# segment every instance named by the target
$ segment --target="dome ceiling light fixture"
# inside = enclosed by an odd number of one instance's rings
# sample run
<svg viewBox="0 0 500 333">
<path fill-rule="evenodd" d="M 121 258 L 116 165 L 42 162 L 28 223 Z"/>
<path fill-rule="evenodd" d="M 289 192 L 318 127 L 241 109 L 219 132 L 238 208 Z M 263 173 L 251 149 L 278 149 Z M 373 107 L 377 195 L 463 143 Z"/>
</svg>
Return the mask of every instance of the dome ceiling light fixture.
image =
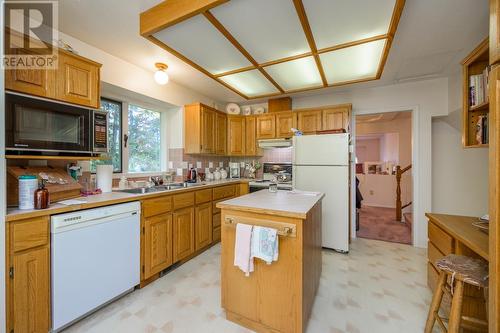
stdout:
<svg viewBox="0 0 500 333">
<path fill-rule="evenodd" d="M 164 85 L 168 83 L 169 81 L 169 77 L 167 72 L 168 67 L 167 65 L 163 63 L 158 62 L 154 64 L 156 65 L 154 66 L 158 69 L 157 70 L 154 75 L 155 82 L 161 85 Z"/>
</svg>

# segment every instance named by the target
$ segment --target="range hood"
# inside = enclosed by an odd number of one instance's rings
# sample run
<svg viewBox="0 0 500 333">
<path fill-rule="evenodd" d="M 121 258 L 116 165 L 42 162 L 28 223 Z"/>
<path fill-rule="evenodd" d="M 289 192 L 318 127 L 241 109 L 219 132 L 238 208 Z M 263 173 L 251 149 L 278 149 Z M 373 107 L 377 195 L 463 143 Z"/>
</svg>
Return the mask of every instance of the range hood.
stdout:
<svg viewBox="0 0 500 333">
<path fill-rule="evenodd" d="M 258 143 L 259 148 L 266 149 L 280 148 L 284 148 L 291 147 L 292 145 L 292 140 L 290 139 L 268 139 L 266 140 L 259 140 Z"/>
</svg>

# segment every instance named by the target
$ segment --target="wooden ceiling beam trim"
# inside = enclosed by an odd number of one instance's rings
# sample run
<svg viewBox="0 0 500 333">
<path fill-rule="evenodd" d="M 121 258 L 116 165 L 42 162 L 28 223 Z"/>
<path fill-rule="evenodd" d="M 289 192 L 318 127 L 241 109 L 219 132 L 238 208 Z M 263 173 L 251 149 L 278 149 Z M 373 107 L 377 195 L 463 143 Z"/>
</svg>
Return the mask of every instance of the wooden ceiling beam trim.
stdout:
<svg viewBox="0 0 500 333">
<path fill-rule="evenodd" d="M 165 0 L 159 4 L 145 11 L 140 14 L 140 33 L 144 38 L 168 27 L 176 24 L 206 11 L 229 1 L 230 0 Z"/>
<path fill-rule="evenodd" d="M 229 71 L 221 73 L 215 75 L 215 77 L 219 77 L 218 78 L 226 76 L 243 72 L 253 70 L 258 68 L 256 67 L 252 65 L 252 66 L 245 67 Z"/>
<path fill-rule="evenodd" d="M 345 43 L 336 45 L 331 47 L 327 47 L 319 50 L 316 53 L 321 54 L 338 50 L 346 48 L 363 44 L 383 39 L 389 38 L 389 34 L 382 34 L 384 35 L 379 35 L 359 40 Z"/>
<path fill-rule="evenodd" d="M 189 59 L 174 49 L 168 46 L 153 36 L 146 36 L 146 38 L 152 42 L 183 61 L 194 68 L 198 70 L 206 75 L 224 86 L 244 98 L 248 100 L 249 97 L 230 85 L 216 77 L 205 69 Z"/>
<path fill-rule="evenodd" d="M 222 24 L 210 11 L 203 12 L 203 14 L 221 34 L 223 34 L 226 39 L 246 57 L 248 61 L 254 65 L 266 78 L 268 80 L 282 93 L 284 93 L 283 89 L 259 64 L 253 57 L 234 37 Z"/>
<path fill-rule="evenodd" d="M 322 80 L 323 86 L 327 88 L 328 84 L 321 61 L 318 54 L 316 44 L 312 32 L 302 0 L 293 0 L 294 5 L 301 24 L 302 28 L 304 32 L 310 48 L 313 55 L 319 72 Z"/>
</svg>

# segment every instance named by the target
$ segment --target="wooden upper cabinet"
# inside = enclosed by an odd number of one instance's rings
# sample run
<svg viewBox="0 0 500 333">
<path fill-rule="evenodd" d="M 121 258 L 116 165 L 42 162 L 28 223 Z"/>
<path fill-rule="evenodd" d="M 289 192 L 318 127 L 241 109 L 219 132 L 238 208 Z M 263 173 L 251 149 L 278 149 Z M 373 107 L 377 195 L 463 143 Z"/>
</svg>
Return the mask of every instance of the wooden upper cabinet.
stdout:
<svg viewBox="0 0 500 333">
<path fill-rule="evenodd" d="M 213 231 L 212 216 L 212 202 L 207 202 L 207 203 L 199 205 L 195 209 L 195 250 L 197 251 L 211 244 L 212 242 Z"/>
<path fill-rule="evenodd" d="M 256 135 L 257 139 L 272 139 L 276 137 L 276 119 L 275 114 L 267 114 L 263 115 L 259 115 L 257 118 L 256 127 Z"/>
<path fill-rule="evenodd" d="M 144 264 L 144 275 L 143 279 L 146 279 L 170 266 L 173 260 L 172 255 L 172 213 L 166 213 L 147 218 L 144 221 Z"/>
<path fill-rule="evenodd" d="M 257 141 L 256 136 L 256 126 L 257 118 L 254 116 L 246 116 L 245 119 L 245 155 L 250 156 L 254 156 L 258 155 Z"/>
<path fill-rule="evenodd" d="M 215 151 L 217 155 L 225 155 L 226 153 L 227 141 L 227 116 L 224 114 L 220 113 L 216 113 L 216 135 Z"/>
<path fill-rule="evenodd" d="M 185 258 L 194 253 L 195 249 L 194 228 L 195 228 L 194 221 L 194 207 L 189 207 L 178 210 L 173 213 L 173 262 L 177 262 Z"/>
<path fill-rule="evenodd" d="M 101 65 L 75 55 L 63 51 L 59 51 L 59 60 L 57 72 L 57 78 L 56 99 L 67 102 L 95 108 L 100 108 L 100 69 Z"/>
<path fill-rule="evenodd" d="M 490 0 L 490 18 L 489 22 L 490 26 L 489 35 L 489 63 L 492 65 L 500 61 L 500 0 Z"/>
<path fill-rule="evenodd" d="M 331 130 L 344 129 L 348 131 L 349 124 L 350 108 L 348 107 L 342 107 L 338 108 L 326 109 L 322 111 L 322 130 Z"/>
<path fill-rule="evenodd" d="M 241 156 L 245 155 L 245 116 L 228 116 L 228 149 L 227 154 L 233 156 Z"/>
<path fill-rule="evenodd" d="M 290 128 L 297 128 L 297 114 L 291 111 L 287 112 L 282 112 L 276 113 L 276 138 L 288 138 L 293 137 L 293 133 Z"/>
<path fill-rule="evenodd" d="M 206 107 L 202 107 L 201 112 L 201 153 L 208 154 L 215 154 L 216 150 L 215 144 L 216 140 L 215 134 L 216 132 L 215 128 L 216 112 Z"/>
<path fill-rule="evenodd" d="M 299 130 L 303 132 L 303 134 L 314 134 L 322 129 L 322 110 L 309 110 L 305 111 L 297 111 L 297 125 Z"/>
</svg>

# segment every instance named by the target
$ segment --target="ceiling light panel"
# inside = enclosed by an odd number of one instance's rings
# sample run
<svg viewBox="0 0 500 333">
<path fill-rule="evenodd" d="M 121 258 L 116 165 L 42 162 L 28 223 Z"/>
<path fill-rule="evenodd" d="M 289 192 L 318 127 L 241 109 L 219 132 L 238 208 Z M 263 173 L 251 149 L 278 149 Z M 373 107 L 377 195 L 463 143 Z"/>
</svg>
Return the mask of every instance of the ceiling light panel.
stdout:
<svg viewBox="0 0 500 333">
<path fill-rule="evenodd" d="M 286 91 L 298 89 L 302 89 L 322 86 L 322 80 L 313 57 L 307 57 L 270 66 L 264 68 L 269 75 Z"/>
<path fill-rule="evenodd" d="M 318 50 L 321 49 L 349 42 L 355 41 L 388 33 L 390 24 L 396 1 L 397 0 L 378 0 L 374 1 L 358 0 L 303 0 L 303 2 Z"/>
<path fill-rule="evenodd" d="M 253 57 L 257 62 L 261 63 L 306 53 L 311 51 L 309 47 L 293 4 L 292 0 L 232 0 L 211 10 L 212 13 L 223 25 Z"/>
<path fill-rule="evenodd" d="M 378 70 L 386 40 L 384 39 L 337 50 L 326 53 L 320 54 L 320 57 L 327 80 L 329 84 L 336 84 L 355 80 L 375 78 Z"/>
<path fill-rule="evenodd" d="M 257 70 L 251 70 L 247 71 L 238 73 L 220 77 L 219 79 L 223 81 L 231 86 L 245 95 L 249 97 L 253 97 L 261 95 L 265 95 L 279 92 L 270 81 L 269 81 Z"/>
<path fill-rule="evenodd" d="M 213 74 L 218 74 L 252 65 L 219 31 L 218 31 L 204 16 L 198 15 L 154 34 L 155 37 L 187 58 L 208 71 Z"/>
</svg>

